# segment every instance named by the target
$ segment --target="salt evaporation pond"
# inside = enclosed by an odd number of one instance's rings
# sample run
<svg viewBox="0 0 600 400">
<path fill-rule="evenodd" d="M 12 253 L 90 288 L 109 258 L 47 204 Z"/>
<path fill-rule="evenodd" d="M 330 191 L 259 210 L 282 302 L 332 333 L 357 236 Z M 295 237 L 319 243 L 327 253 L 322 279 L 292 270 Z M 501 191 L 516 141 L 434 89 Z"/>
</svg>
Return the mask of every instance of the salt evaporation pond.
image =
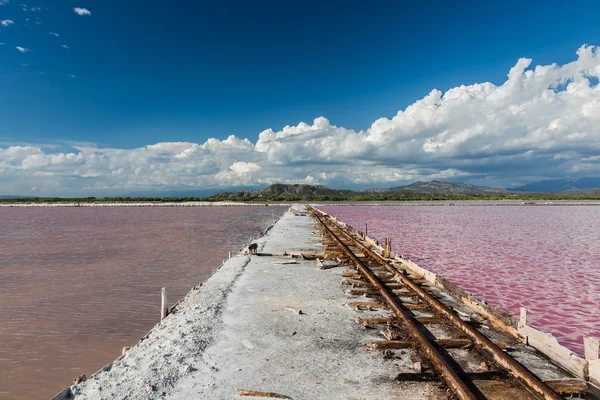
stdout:
<svg viewBox="0 0 600 400">
<path fill-rule="evenodd" d="M 84 373 L 88 376 L 119 356 L 122 346 L 132 346 L 160 320 L 160 287 L 167 287 L 170 306 L 182 297 L 195 285 L 209 277 L 231 250 L 237 252 L 253 235 L 257 235 L 284 212 L 284 207 L 136 207 L 92 208 L 88 207 L 0 208 L 0 399 L 48 399 L 71 383 L 74 377 Z"/>
<path fill-rule="evenodd" d="M 421 266 L 445 277 L 481 299 L 517 315 L 520 307 L 527 307 L 530 325 L 554 334 L 560 342 L 579 354 L 583 354 L 582 337 L 592 336 L 600 338 L 600 320 L 598 313 L 600 302 L 600 206 L 424 206 L 406 205 L 402 206 L 324 206 L 320 209 L 363 231 L 367 223 L 369 235 L 381 241 L 385 237 L 390 237 L 395 251 L 403 254 Z"/>
</svg>

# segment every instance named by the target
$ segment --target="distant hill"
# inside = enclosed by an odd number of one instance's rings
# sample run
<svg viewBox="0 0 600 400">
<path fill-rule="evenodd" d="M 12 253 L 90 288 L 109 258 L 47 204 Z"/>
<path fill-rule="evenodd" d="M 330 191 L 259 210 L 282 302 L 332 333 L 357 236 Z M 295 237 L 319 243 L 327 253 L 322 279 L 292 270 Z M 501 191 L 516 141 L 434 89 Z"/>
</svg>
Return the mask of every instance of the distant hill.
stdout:
<svg viewBox="0 0 600 400">
<path fill-rule="evenodd" d="M 275 184 L 261 190 L 244 190 L 233 192 L 218 193 L 215 197 L 226 199 L 262 199 L 285 198 L 311 199 L 317 197 L 324 197 L 339 196 L 346 197 L 356 192 L 349 190 L 342 190 L 330 189 L 324 186 L 320 185 L 292 184 Z"/>
<path fill-rule="evenodd" d="M 600 189 L 600 177 L 585 177 L 583 178 L 572 178 L 562 179 L 546 180 L 527 184 L 523 186 L 511 189 L 512 191 L 535 192 L 549 193 L 550 192 L 580 191 L 584 191 L 596 189 Z"/>
<path fill-rule="evenodd" d="M 504 193 L 508 190 L 501 188 L 496 188 L 458 183 L 436 180 L 426 182 L 418 181 L 410 185 L 392 188 L 388 189 L 391 191 L 408 191 L 417 193 L 432 194 L 461 194 Z"/>
<path fill-rule="evenodd" d="M 284 184 L 275 184 L 261 190 L 245 190 L 221 193 L 213 196 L 213 200 L 349 200 L 406 200 L 422 198 L 426 199 L 439 198 L 443 199 L 450 198 L 461 198 L 472 197 L 476 198 L 498 196 L 514 196 L 514 194 L 509 194 L 506 189 L 477 186 L 436 180 L 429 182 L 416 182 L 410 185 L 385 189 L 376 189 L 359 191 L 335 189 L 331 189 L 321 185 L 314 185 L 296 184 L 292 185 Z"/>
</svg>

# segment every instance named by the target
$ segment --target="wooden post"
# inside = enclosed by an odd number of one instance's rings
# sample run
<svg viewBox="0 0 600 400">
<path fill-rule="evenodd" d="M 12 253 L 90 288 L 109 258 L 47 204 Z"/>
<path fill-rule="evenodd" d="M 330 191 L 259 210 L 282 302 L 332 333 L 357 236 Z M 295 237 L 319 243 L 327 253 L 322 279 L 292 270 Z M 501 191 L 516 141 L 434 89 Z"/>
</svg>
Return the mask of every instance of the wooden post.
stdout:
<svg viewBox="0 0 600 400">
<path fill-rule="evenodd" d="M 521 307 L 520 310 L 520 318 L 518 324 L 518 329 L 520 329 L 526 326 L 527 322 L 527 309 L 523 307 Z"/>
<path fill-rule="evenodd" d="M 598 339 L 591 337 L 584 338 L 585 359 L 588 360 L 598 360 L 599 358 L 600 342 Z"/>
<path fill-rule="evenodd" d="M 168 314 L 167 297 L 167 290 L 165 286 L 161 290 L 161 321 L 165 319 Z"/>
<path fill-rule="evenodd" d="M 588 380 L 596 386 L 600 386 L 600 361 L 599 357 L 600 345 L 600 341 L 596 338 L 587 337 L 589 338 L 584 338 L 585 357 L 588 363 Z"/>
<path fill-rule="evenodd" d="M 384 238 L 384 249 L 382 253 L 382 256 L 385 258 L 392 258 L 392 252 L 391 243 L 391 239 L 389 238 Z"/>
</svg>

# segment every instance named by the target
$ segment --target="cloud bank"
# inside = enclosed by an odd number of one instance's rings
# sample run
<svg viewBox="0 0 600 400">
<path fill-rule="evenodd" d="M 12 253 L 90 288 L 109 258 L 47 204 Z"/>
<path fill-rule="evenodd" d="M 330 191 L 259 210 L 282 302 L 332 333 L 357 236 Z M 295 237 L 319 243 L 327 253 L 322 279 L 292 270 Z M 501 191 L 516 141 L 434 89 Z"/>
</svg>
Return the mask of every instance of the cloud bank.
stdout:
<svg viewBox="0 0 600 400">
<path fill-rule="evenodd" d="M 318 183 L 335 186 L 386 186 L 419 179 L 442 179 L 455 178 L 481 184 L 508 185 L 529 180 L 579 174 L 600 175 L 600 51 L 595 46 L 582 46 L 577 52 L 577 60 L 563 65 L 552 64 L 531 67 L 531 59 L 521 58 L 509 71 L 505 82 L 498 86 L 488 82 L 452 88 L 444 93 L 436 89 L 390 118 L 377 119 L 367 130 L 357 131 L 333 125 L 324 117 L 278 130 L 268 129 L 262 132 L 256 142 L 230 135 L 226 140 L 210 139 L 203 143 L 165 142 L 132 149 L 98 148 L 92 145 L 73 146 L 68 150 L 59 151 L 41 146 L 0 146 L 0 193 L 28 193 L 35 187 L 35 192 L 67 195 L 118 191 L 125 192 L 148 188 L 223 187 L 246 185 L 265 185 L 277 182 Z"/>
</svg>

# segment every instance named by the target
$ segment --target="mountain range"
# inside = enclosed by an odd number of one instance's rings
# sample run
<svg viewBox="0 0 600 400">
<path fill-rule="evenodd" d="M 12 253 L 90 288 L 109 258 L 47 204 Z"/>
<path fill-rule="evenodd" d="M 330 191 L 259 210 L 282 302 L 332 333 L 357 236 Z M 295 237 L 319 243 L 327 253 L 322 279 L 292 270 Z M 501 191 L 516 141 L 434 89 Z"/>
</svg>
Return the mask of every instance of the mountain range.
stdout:
<svg viewBox="0 0 600 400">
<path fill-rule="evenodd" d="M 235 200 L 239 201 L 262 200 L 379 200 L 443 199 L 480 198 L 524 198 L 528 197 L 549 198 L 600 198 L 600 178 L 594 177 L 585 178 L 547 180 L 528 184 L 520 187 L 508 189 L 472 185 L 439 180 L 427 181 L 418 181 L 408 185 L 379 189 L 355 190 L 333 189 L 320 185 L 292 184 L 274 184 L 266 188 L 255 188 L 249 187 L 237 188 L 233 191 L 217 193 L 216 189 L 209 189 L 136 192 L 110 199 L 121 201 L 137 198 L 168 198 L 172 201 L 181 198 L 206 198 L 210 200 Z M 0 200 L 7 201 L 11 199 L 17 201 L 34 197 L 0 195 Z"/>
<path fill-rule="evenodd" d="M 435 180 L 428 182 L 416 182 L 410 185 L 385 189 L 351 190 L 333 189 L 320 185 L 290 184 L 275 184 L 260 190 L 246 190 L 220 193 L 212 197 L 213 200 L 318 200 L 403 200 L 423 198 L 453 198 L 476 197 L 489 197 L 493 196 L 508 197 L 517 195 L 509 192 L 505 189 L 485 187 Z"/>
<path fill-rule="evenodd" d="M 472 185 L 461 183 L 455 183 L 446 181 L 434 180 L 432 181 L 418 181 L 412 184 L 388 189 L 390 191 L 411 191 L 417 193 L 430 193 L 434 194 L 438 193 L 453 194 L 463 194 L 486 193 L 506 193 L 507 189 Z"/>
<path fill-rule="evenodd" d="M 264 189 L 254 190 L 245 190 L 219 193 L 211 197 L 212 200 L 239 200 L 243 201 L 256 200 L 351 200 L 359 201 L 370 200 L 463 199 L 497 199 L 546 198 L 550 199 L 569 198 L 600 198 L 600 179 L 592 178 L 571 181 L 567 180 L 545 181 L 537 185 L 531 184 L 515 189 L 510 189 L 479 186 L 438 180 L 428 181 L 418 181 L 409 185 L 383 189 L 353 190 L 331 189 L 321 185 L 290 184 L 274 184 Z M 586 190 L 576 190 L 581 188 Z"/>
<path fill-rule="evenodd" d="M 583 178 L 570 178 L 564 179 L 546 180 L 532 183 L 512 189 L 512 191 L 533 192 L 557 192 L 576 191 L 600 189 L 600 177 L 585 177 Z"/>
</svg>

